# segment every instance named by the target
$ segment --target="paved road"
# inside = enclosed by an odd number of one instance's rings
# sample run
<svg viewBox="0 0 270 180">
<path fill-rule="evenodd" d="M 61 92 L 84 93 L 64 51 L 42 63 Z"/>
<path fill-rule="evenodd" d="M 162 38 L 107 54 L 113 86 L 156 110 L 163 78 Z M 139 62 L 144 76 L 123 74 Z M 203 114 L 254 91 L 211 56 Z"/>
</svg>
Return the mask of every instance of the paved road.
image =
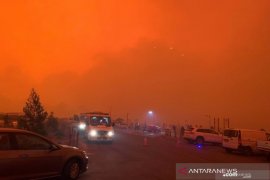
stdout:
<svg viewBox="0 0 270 180">
<path fill-rule="evenodd" d="M 80 146 L 87 151 L 89 158 L 89 169 L 85 174 L 81 175 L 80 179 L 83 180 L 89 179 L 94 180 L 167 180 L 176 180 L 175 173 L 176 163 L 256 163 L 267 162 L 264 156 L 252 156 L 250 157 L 238 154 L 227 154 L 221 147 L 212 145 L 205 145 L 203 148 L 199 149 L 194 145 L 189 144 L 182 140 L 178 145 L 175 139 L 168 137 L 148 137 L 148 146 L 144 146 L 143 141 L 143 136 L 125 133 L 121 132 L 117 132 L 113 144 L 89 144 L 81 141 Z"/>
</svg>

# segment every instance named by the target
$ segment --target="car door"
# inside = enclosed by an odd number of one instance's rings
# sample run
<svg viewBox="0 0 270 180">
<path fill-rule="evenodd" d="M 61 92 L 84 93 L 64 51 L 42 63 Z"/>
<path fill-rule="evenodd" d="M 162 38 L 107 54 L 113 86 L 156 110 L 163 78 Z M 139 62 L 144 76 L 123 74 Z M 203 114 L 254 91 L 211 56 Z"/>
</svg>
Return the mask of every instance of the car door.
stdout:
<svg viewBox="0 0 270 180">
<path fill-rule="evenodd" d="M 222 143 L 222 137 L 219 133 L 214 130 L 210 130 L 211 138 L 211 142 L 216 143 Z"/>
<path fill-rule="evenodd" d="M 209 142 L 213 142 L 214 138 L 212 132 L 212 130 L 208 129 L 204 129 L 204 131 L 205 141 Z"/>
<path fill-rule="evenodd" d="M 52 144 L 39 136 L 33 134 L 27 133 L 15 133 L 15 137 L 17 145 L 17 152 L 20 164 L 23 164 L 23 167 L 20 167 L 20 173 L 25 177 L 42 177 L 53 176 L 59 174 L 61 170 L 61 159 L 60 150 L 56 151 L 51 151 Z"/>
<path fill-rule="evenodd" d="M 20 167 L 18 161 L 18 156 L 17 152 L 13 149 L 12 142 L 11 138 L 10 133 L 5 132 L 1 132 L 0 135 L 0 179 L 9 179 L 16 178 L 20 177 L 19 170 Z"/>
<path fill-rule="evenodd" d="M 225 131 L 224 129 L 223 140 L 223 147 L 231 149 L 238 149 L 239 143 L 240 143 L 239 141 L 241 138 L 241 131 L 237 130 L 230 129 L 226 129 Z"/>
<path fill-rule="evenodd" d="M 208 129 L 197 129 L 197 137 L 200 136 L 202 136 L 204 139 L 204 141 L 209 142 L 211 142 L 211 136 Z"/>
</svg>

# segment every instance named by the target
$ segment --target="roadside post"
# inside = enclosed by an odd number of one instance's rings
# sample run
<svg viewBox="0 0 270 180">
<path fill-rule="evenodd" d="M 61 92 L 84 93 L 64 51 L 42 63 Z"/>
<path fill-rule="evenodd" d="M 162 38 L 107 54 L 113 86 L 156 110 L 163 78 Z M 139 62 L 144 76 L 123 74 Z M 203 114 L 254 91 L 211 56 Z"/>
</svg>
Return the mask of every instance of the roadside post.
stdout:
<svg viewBox="0 0 270 180">
<path fill-rule="evenodd" d="M 76 147 L 78 147 L 79 143 L 79 130 L 77 128 L 76 133 Z"/>
</svg>

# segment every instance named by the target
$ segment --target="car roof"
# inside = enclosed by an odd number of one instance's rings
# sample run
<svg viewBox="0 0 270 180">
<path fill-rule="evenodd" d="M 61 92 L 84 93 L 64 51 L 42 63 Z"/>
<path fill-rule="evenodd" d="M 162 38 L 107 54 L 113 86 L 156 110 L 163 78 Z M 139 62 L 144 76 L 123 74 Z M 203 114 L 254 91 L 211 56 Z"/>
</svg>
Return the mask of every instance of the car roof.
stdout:
<svg viewBox="0 0 270 180">
<path fill-rule="evenodd" d="M 4 132 L 15 133 L 26 133 L 35 135 L 39 136 L 48 140 L 49 139 L 41 135 L 31 131 L 21 129 L 11 128 L 0 128 L 0 132 Z"/>
<path fill-rule="evenodd" d="M 198 128 L 193 128 L 193 130 L 202 129 L 213 130 L 215 129 L 207 128 L 202 128 L 196 127 Z"/>
<path fill-rule="evenodd" d="M 24 132 L 33 133 L 31 132 L 26 130 L 11 128 L 0 128 L 0 132 Z"/>
</svg>

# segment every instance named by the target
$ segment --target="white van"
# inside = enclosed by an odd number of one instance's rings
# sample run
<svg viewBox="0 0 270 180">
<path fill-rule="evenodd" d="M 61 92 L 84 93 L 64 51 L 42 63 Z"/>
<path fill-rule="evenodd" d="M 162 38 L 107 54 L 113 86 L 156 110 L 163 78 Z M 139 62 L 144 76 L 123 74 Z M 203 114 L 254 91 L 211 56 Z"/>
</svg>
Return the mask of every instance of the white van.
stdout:
<svg viewBox="0 0 270 180">
<path fill-rule="evenodd" d="M 246 153 L 247 154 L 252 154 L 253 152 L 257 152 L 257 141 L 264 140 L 266 140 L 267 139 L 266 132 L 262 131 L 245 129 L 225 129 L 224 131 L 223 138 L 223 142 L 222 144 L 226 151 L 226 152 L 230 152 L 229 153 L 235 150 Z"/>
</svg>

